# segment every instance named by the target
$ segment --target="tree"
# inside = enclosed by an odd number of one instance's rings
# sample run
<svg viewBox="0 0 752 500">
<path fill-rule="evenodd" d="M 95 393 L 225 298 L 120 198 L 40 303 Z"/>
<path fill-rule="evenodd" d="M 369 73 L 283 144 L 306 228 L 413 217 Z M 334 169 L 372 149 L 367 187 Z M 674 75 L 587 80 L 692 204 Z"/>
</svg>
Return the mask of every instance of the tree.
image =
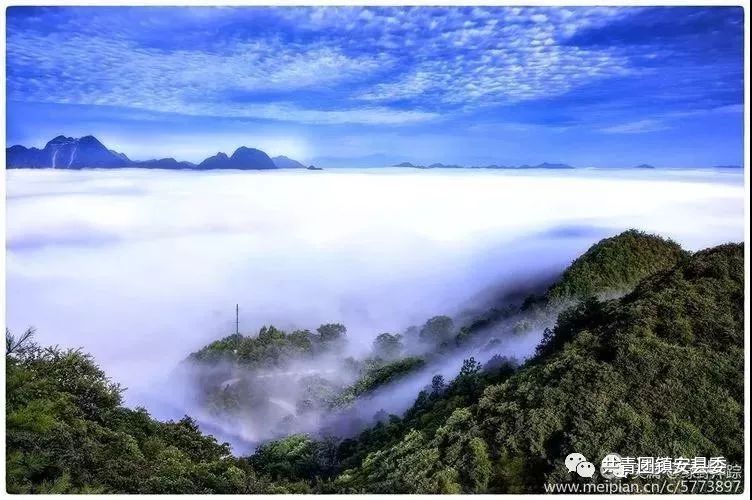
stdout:
<svg viewBox="0 0 752 500">
<path fill-rule="evenodd" d="M 347 331 L 344 325 L 336 323 L 322 324 L 317 330 L 321 342 L 325 344 L 334 344 L 344 340 Z"/>
<path fill-rule="evenodd" d="M 178 422 L 158 422 L 142 409 L 134 410 L 121 406 L 121 387 L 109 380 L 89 355 L 80 351 L 38 346 L 32 342 L 33 332 L 18 339 L 6 331 L 6 491 L 13 493 L 247 493 L 268 491 L 268 484 L 259 480 L 247 462 L 231 456 L 229 446 L 201 433 L 196 423 L 187 417 Z"/>
<path fill-rule="evenodd" d="M 295 434 L 262 445 L 250 459 L 255 468 L 261 472 L 270 475 L 273 479 L 296 480 L 311 480 L 317 477 L 328 477 L 332 473 L 336 458 L 336 447 L 334 441 L 330 439 L 316 441 L 304 434 Z"/>
<path fill-rule="evenodd" d="M 400 356 L 404 348 L 402 341 L 402 336 L 398 334 L 394 335 L 389 333 L 382 333 L 376 337 L 373 343 L 373 351 L 375 356 L 388 360 L 394 359 Z"/>
<path fill-rule="evenodd" d="M 447 387 L 443 376 L 439 374 L 432 377 L 431 388 L 431 396 L 435 396 L 439 395 L 445 391 Z"/>
<path fill-rule="evenodd" d="M 436 316 L 429 319 L 420 330 L 420 338 L 424 341 L 439 345 L 452 339 L 454 326 L 453 320 L 447 316 Z"/>
<path fill-rule="evenodd" d="M 32 340 L 36 332 L 34 328 L 30 327 L 17 339 L 6 327 L 6 355 L 24 355 L 31 349 L 36 347 Z"/>
</svg>

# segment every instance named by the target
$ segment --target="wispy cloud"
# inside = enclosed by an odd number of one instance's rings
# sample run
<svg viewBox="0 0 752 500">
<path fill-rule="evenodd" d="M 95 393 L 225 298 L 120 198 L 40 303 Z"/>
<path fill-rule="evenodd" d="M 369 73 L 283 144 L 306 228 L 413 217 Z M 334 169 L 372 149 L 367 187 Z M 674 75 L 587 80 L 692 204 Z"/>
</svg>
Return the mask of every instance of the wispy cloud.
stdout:
<svg viewBox="0 0 752 500">
<path fill-rule="evenodd" d="M 550 10 L 514 8 L 502 11 L 478 8 L 468 11 L 460 11 L 460 15 L 440 18 L 421 16 L 411 20 L 410 31 L 431 34 L 423 37 L 420 44 L 408 41 L 408 45 L 415 48 L 415 65 L 392 81 L 376 85 L 360 95 L 360 99 L 388 101 L 425 96 L 450 104 L 475 105 L 494 103 L 510 103 L 563 94 L 578 86 L 600 79 L 629 74 L 630 60 L 616 49 L 585 49 L 560 43 L 579 30 L 610 18 L 619 12 L 611 10 Z M 451 57 L 431 57 L 431 52 L 446 54 Z"/>
<path fill-rule="evenodd" d="M 601 129 L 602 132 L 616 134 L 635 134 L 665 130 L 669 128 L 664 122 L 654 119 L 645 119 L 619 124 L 607 127 Z"/>
<path fill-rule="evenodd" d="M 600 132 L 618 134 L 637 134 L 667 130 L 675 126 L 677 121 L 685 119 L 703 120 L 709 117 L 728 116 L 738 115 L 741 119 L 743 112 L 743 105 L 726 105 L 704 109 L 694 109 L 668 112 L 658 116 L 607 126 L 599 129 Z"/>
<path fill-rule="evenodd" d="M 326 123 L 375 123 L 390 124 L 428 120 L 438 115 L 444 106 L 471 108 L 492 99 L 496 102 L 513 102 L 562 93 L 590 81 L 629 72 L 627 59 L 612 49 L 589 50 L 559 44 L 565 36 L 620 14 L 619 10 L 599 9 L 570 10 L 453 8 L 443 9 L 300 8 L 231 10 L 221 9 L 158 10 L 145 12 L 139 30 L 120 19 L 131 20 L 134 10 L 53 10 L 34 18 L 11 18 L 7 45 L 9 98 L 14 100 L 120 106 L 178 113 L 263 118 Z M 191 34 L 183 47 L 175 47 L 169 36 L 185 35 L 167 22 L 174 15 L 188 28 L 194 28 L 198 19 L 204 32 L 211 32 L 204 43 L 196 43 Z M 337 94 L 338 110 L 327 109 L 323 102 L 290 102 L 290 93 L 311 90 L 323 96 Z M 222 96 L 242 92 L 253 95 L 266 104 L 235 103 Z M 229 24 L 236 12 L 250 24 L 245 30 Z M 260 20 L 266 20 L 277 30 L 253 31 Z M 152 38 L 156 30 L 166 30 L 163 44 Z M 363 107 L 364 102 L 382 102 L 390 108 Z M 403 101 L 401 106 L 390 106 L 396 100 Z"/>
<path fill-rule="evenodd" d="M 634 141 L 657 132 L 700 135 L 695 118 L 702 118 L 704 127 L 721 123 L 727 135 L 725 162 L 739 155 L 742 134 L 736 119 L 724 121 L 724 117 L 743 104 L 743 10 L 736 8 L 534 7 L 415 7 L 95 8 L 89 7 L 37 8 L 13 7 L 7 13 L 7 94 L 9 102 L 9 138 L 41 140 L 41 128 L 100 130 L 107 127 L 111 134 L 135 113 L 148 113 L 183 130 L 190 136 L 235 121 L 234 133 L 248 126 L 289 127 L 321 139 L 324 127 L 331 141 L 326 155 L 336 155 L 341 143 L 332 138 L 356 132 L 364 135 L 362 155 L 383 155 L 392 150 L 373 150 L 368 139 L 400 126 L 400 133 L 435 137 L 431 150 L 465 139 L 467 130 L 493 130 L 508 138 L 505 148 L 536 148 L 544 135 L 563 150 L 576 142 L 592 146 L 609 134 Z M 74 106 L 107 109 L 124 118 L 104 124 L 66 111 Z M 485 138 L 483 157 L 495 157 L 499 137 L 489 133 Z"/>
<path fill-rule="evenodd" d="M 296 91 L 356 81 L 389 65 L 388 55 L 347 56 L 335 47 L 289 45 L 273 39 L 239 43 L 234 42 L 223 52 L 189 50 L 171 51 L 142 47 L 123 39 L 61 34 L 19 33 L 9 37 L 7 48 L 12 67 L 8 77 L 8 95 L 10 100 L 118 106 L 194 115 L 248 117 L 318 123 L 380 123 L 391 124 L 426 120 L 435 116 L 428 112 L 391 110 L 375 107 L 342 108 L 334 110 L 311 109 L 284 102 L 237 103 L 223 98 L 226 91 L 267 92 Z"/>
</svg>

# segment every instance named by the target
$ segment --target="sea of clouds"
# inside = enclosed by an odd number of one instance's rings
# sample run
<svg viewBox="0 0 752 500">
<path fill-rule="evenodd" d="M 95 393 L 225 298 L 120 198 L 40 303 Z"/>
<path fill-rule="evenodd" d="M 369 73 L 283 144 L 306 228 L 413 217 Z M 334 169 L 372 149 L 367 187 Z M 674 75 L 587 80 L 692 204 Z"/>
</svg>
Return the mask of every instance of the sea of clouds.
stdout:
<svg viewBox="0 0 752 500">
<path fill-rule="evenodd" d="M 744 190 L 741 172 L 600 170 L 510 172 L 483 170 L 344 169 L 320 171 L 226 171 L 90 170 L 86 171 L 16 170 L 7 171 L 6 301 L 7 325 L 14 333 L 34 325 L 39 343 L 81 348 L 91 353 L 113 379 L 126 387 L 126 403 L 154 405 L 154 391 L 190 352 L 235 330 L 235 303 L 240 304 L 240 330 L 248 335 L 271 323 L 281 329 L 316 328 L 321 323 L 340 322 L 347 326 L 352 354 L 367 353 L 373 338 L 381 332 L 400 332 L 437 314 L 456 315 L 467 309 L 481 308 L 506 293 L 532 289 L 553 279 L 569 262 L 598 240 L 632 227 L 671 237 L 691 251 L 744 238 Z M 420 381 L 401 398 L 400 407 L 408 406 Z M 149 409 L 159 416 L 172 416 L 182 408 L 169 410 Z M 534 338 L 522 350 L 529 351 L 536 343 Z"/>
</svg>

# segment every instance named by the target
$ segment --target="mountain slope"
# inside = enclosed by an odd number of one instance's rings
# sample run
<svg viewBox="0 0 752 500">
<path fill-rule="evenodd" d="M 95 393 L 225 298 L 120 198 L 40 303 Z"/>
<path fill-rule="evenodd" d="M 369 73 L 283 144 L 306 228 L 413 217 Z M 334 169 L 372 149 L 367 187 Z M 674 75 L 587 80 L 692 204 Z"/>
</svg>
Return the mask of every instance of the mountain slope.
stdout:
<svg viewBox="0 0 752 500">
<path fill-rule="evenodd" d="M 271 158 L 277 168 L 283 169 L 290 168 L 298 168 L 302 169 L 307 168 L 303 164 L 296 160 L 289 158 L 285 156 L 278 156 Z"/>
<path fill-rule="evenodd" d="M 79 139 L 60 135 L 47 143 L 43 149 L 25 147 L 21 145 L 15 145 L 6 149 L 6 165 L 8 169 L 17 168 L 43 168 L 66 169 L 97 168 L 127 168 L 180 169 L 233 169 L 250 170 L 285 168 L 292 167 L 304 169 L 303 165 L 286 157 L 278 157 L 280 162 L 287 162 L 285 167 L 278 167 L 272 159 L 264 152 L 255 148 L 240 147 L 229 158 L 224 152 L 208 158 L 197 165 L 184 161 L 178 161 L 173 158 L 167 158 L 138 161 L 131 160 L 124 154 L 106 148 L 99 140 L 92 136 L 86 136 Z"/>
<path fill-rule="evenodd" d="M 254 148 L 240 147 L 229 157 L 224 153 L 220 152 L 213 156 L 206 159 L 196 167 L 201 170 L 212 169 L 225 169 L 256 170 L 273 169 L 277 168 L 274 163 L 268 155 L 262 151 Z"/>
<path fill-rule="evenodd" d="M 7 162 L 8 168 L 20 167 L 35 168 L 46 168 L 77 169 L 85 167 L 98 168 L 115 168 L 128 166 L 130 162 L 125 156 L 109 150 L 98 140 L 92 136 L 86 136 L 78 139 L 61 135 L 48 142 L 42 150 L 34 148 L 28 149 L 22 146 L 13 146 L 7 149 Z"/>
<path fill-rule="evenodd" d="M 667 268 L 675 264 L 686 254 L 676 242 L 632 229 L 615 236 L 601 240 L 574 261 L 564 272 L 562 276 L 547 292 L 548 298 L 553 300 L 567 298 L 584 299 L 593 295 L 612 293 L 619 293 L 631 290 L 641 279 L 659 270 Z"/>
<path fill-rule="evenodd" d="M 601 297 L 618 295 L 630 292 L 640 280 L 658 271 L 670 268 L 689 254 L 676 243 L 658 236 L 631 229 L 614 236 L 603 239 L 595 243 L 582 255 L 576 259 L 565 269 L 560 277 L 541 296 L 531 295 L 518 307 L 504 302 L 480 314 L 475 314 L 465 319 L 464 334 L 471 334 L 488 329 L 522 311 L 530 315 L 539 317 L 557 313 L 562 308 L 593 296 Z"/>
<path fill-rule="evenodd" d="M 422 493 L 455 492 L 541 492 L 545 482 L 567 482 L 573 479 L 563 466 L 566 455 L 576 450 L 597 463 L 610 451 L 626 456 L 725 456 L 731 464 L 743 462 L 744 270 L 743 245 L 730 244 L 703 251 L 682 260 L 675 267 L 642 280 L 633 292 L 618 300 L 599 302 L 593 299 L 562 315 L 554 331 L 540 347 L 538 355 L 502 382 L 485 386 L 479 400 L 463 407 L 446 407 L 443 395 L 412 419 L 409 427 L 393 421 L 381 436 L 391 436 L 392 443 L 379 446 L 357 466 L 341 474 L 331 487 L 338 491 L 380 491 Z M 438 410 L 449 416 L 438 427 L 426 425 Z"/>
<path fill-rule="evenodd" d="M 523 165 L 517 168 L 524 169 L 572 169 L 575 168 L 567 164 L 561 163 L 553 163 L 546 162 L 536 165 Z"/>
<path fill-rule="evenodd" d="M 192 419 L 163 423 L 152 420 L 145 411 L 122 408 L 119 390 L 87 356 L 77 351 L 47 349 L 6 338 L 6 379 L 7 483 L 10 492 L 129 492 L 158 493 L 351 492 L 460 493 L 542 492 L 544 483 L 577 481 L 564 467 L 564 458 L 575 450 L 597 464 L 604 455 L 671 457 L 724 456 L 731 465 L 744 462 L 744 245 L 726 244 L 690 255 L 678 252 L 675 262 L 639 279 L 632 291 L 618 299 L 602 300 L 591 296 L 561 313 L 554 329 L 546 333 L 534 356 L 521 367 L 497 355 L 481 367 L 474 359 L 466 359 L 458 376 L 447 385 L 439 375 L 402 417 L 381 415 L 378 423 L 351 440 L 317 439 L 297 434 L 265 444 L 248 460 L 229 456 L 229 448 L 200 433 Z M 328 324 L 314 333 L 303 331 L 287 335 L 267 327 L 256 338 L 228 337 L 196 353 L 198 360 L 210 362 L 231 353 L 252 363 L 284 361 L 286 345 L 305 353 L 315 351 L 317 342 L 336 352 L 345 332 L 343 325 Z M 597 277 L 593 269 L 604 270 L 603 283 L 611 283 L 611 266 L 589 267 L 584 276 Z M 645 238 L 639 234 L 617 240 L 631 248 L 630 238 Z M 665 251 L 673 245 L 663 240 L 654 244 Z M 382 374 L 377 368 L 370 380 L 375 383 Z"/>
<path fill-rule="evenodd" d="M 280 480 L 272 481 L 255 471 L 247 460 L 232 457 L 228 445 L 200 432 L 195 422 L 187 416 L 179 421 L 160 422 L 155 420 L 143 408 L 131 409 L 122 406 L 121 387 L 111 382 L 89 356 L 78 351 L 38 347 L 26 334 L 18 340 L 6 331 L 6 484 L 8 493 L 149 493 L 153 494 L 218 493 L 287 493 L 308 491 L 306 486 Z"/>
<path fill-rule="evenodd" d="M 27 148 L 21 145 L 15 145 L 6 149 L 6 162 L 7 168 L 46 168 L 49 163 L 46 158 L 47 155 L 41 150 L 37 148 Z"/>
<path fill-rule="evenodd" d="M 233 154 L 230 158 L 232 168 L 245 169 L 273 169 L 277 168 L 276 166 L 269 156 L 264 152 L 257 149 L 240 146 Z"/>
<path fill-rule="evenodd" d="M 327 354 L 318 336 L 306 331 L 286 333 L 271 327 L 262 329 L 257 337 L 233 336 L 214 342 L 190 356 L 191 363 L 201 362 L 192 372 L 188 385 L 196 390 L 201 406 L 225 419 L 240 417 L 240 421 L 249 420 L 263 407 L 278 405 L 274 401 L 284 400 L 296 408 L 296 412 L 283 412 L 278 415 L 288 429 L 312 431 L 305 424 L 307 410 L 313 409 L 325 415 L 326 420 L 335 421 L 338 412 L 362 403 L 377 391 L 387 391 L 408 376 L 434 373 L 459 355 L 485 357 L 506 342 L 517 342 L 529 335 L 535 343 L 545 329 L 553 327 L 559 311 L 586 298 L 562 293 L 553 299 L 546 296 L 526 300 L 521 306 L 506 303 L 481 315 L 467 315 L 467 320 L 438 316 L 428 319 L 421 328 L 409 328 L 401 335 L 382 334 L 381 339 L 392 339 L 397 354 L 387 355 L 376 344 L 370 356 L 344 363 L 339 359 L 319 359 Z M 633 288 L 636 280 L 674 264 L 685 254 L 675 243 L 635 231 L 628 231 L 598 242 L 568 268 L 554 286 L 559 288 L 579 283 L 583 276 L 589 280 L 591 294 L 606 295 L 616 289 L 625 292 Z M 314 362 L 327 367 L 312 378 L 295 379 L 296 365 Z M 363 425 L 347 416 L 338 420 L 340 428 L 362 429 Z M 283 370 L 276 375 L 266 374 L 259 380 L 254 372 L 271 368 Z M 275 393 L 268 393 L 266 385 L 285 388 Z M 261 441 L 276 437 L 267 433 L 259 437 Z M 268 412 L 266 423 L 275 421 Z"/>
<path fill-rule="evenodd" d="M 177 169 L 191 169 L 196 168 L 196 165 L 190 162 L 182 161 L 178 161 L 173 158 L 164 158 L 162 159 L 156 159 L 140 161 L 135 161 L 131 163 L 131 166 L 139 168 L 168 169 L 174 170 Z"/>
</svg>

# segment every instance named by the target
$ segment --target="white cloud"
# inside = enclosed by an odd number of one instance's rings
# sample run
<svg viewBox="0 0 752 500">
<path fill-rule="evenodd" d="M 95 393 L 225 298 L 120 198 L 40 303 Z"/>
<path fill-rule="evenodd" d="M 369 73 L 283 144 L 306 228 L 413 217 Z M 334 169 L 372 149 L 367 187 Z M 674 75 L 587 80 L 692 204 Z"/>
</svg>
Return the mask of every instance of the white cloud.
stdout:
<svg viewBox="0 0 752 500">
<path fill-rule="evenodd" d="M 413 57 L 417 62 L 391 81 L 375 85 L 358 96 L 362 100 L 386 102 L 425 95 L 427 100 L 438 100 L 443 103 L 471 106 L 516 102 L 563 94 L 579 86 L 600 79 L 631 73 L 628 58 L 616 50 L 608 48 L 585 49 L 561 43 L 578 30 L 593 26 L 614 16 L 619 11 L 590 9 L 571 11 L 547 9 L 545 14 L 538 9 L 509 10 L 475 9 L 471 22 L 462 12 L 440 19 L 415 16 L 409 32 L 435 32 L 417 44 Z M 387 29 L 381 37 L 389 37 Z"/>
<path fill-rule="evenodd" d="M 395 124 L 433 119 L 435 114 L 414 110 L 400 111 L 374 107 L 341 107 L 334 111 L 303 107 L 293 104 L 260 99 L 245 102 L 225 98 L 228 93 L 255 94 L 267 91 L 289 91 L 320 88 L 356 80 L 389 66 L 390 62 L 385 54 L 357 57 L 347 56 L 338 48 L 321 45 L 291 46 L 274 40 L 234 43 L 227 52 L 213 52 L 182 50 L 172 52 L 140 47 L 129 41 L 115 38 L 68 36 L 59 34 L 14 33 L 8 40 L 8 59 L 13 62 L 13 70 L 8 76 L 8 95 L 10 100 L 118 106 L 191 115 L 224 116 L 296 121 L 306 123 L 340 123 Z"/>
<path fill-rule="evenodd" d="M 601 129 L 602 132 L 614 134 L 635 134 L 659 131 L 669 129 L 668 125 L 662 121 L 657 119 L 648 118 L 648 119 L 639 120 L 615 125 L 607 127 Z"/>
<path fill-rule="evenodd" d="M 374 336 L 387 330 L 396 332 L 436 314 L 453 314 L 487 287 L 507 287 L 543 271 L 559 271 L 597 238 L 591 228 L 608 228 L 609 233 L 635 226 L 676 238 L 692 250 L 744 237 L 744 186 L 697 173 L 627 171 L 618 178 L 605 171 L 578 171 L 560 175 L 535 173 L 420 171 L 405 169 L 397 171 L 250 172 L 90 171 L 8 171 L 7 278 L 8 326 L 16 332 L 34 324 L 43 343 L 82 348 L 94 354 L 110 375 L 133 390 L 152 386 L 156 377 L 169 371 L 192 350 L 231 331 L 235 303 L 241 303 L 241 329 L 249 333 L 270 322 L 281 328 L 314 328 L 323 322 L 344 321 L 354 345 L 366 348 Z M 591 229 L 584 236 L 551 240 L 547 229 L 576 226 Z"/>
<path fill-rule="evenodd" d="M 195 115 L 242 117 L 325 123 L 401 124 L 433 120 L 449 108 L 467 110 L 483 106 L 529 100 L 562 94 L 592 81 L 630 73 L 629 58 L 614 48 L 580 48 L 563 42 L 581 29 L 599 26 L 625 13 L 625 9 L 597 8 L 370 8 L 324 7 L 320 8 L 119 10 L 57 11 L 54 30 L 9 27 L 7 45 L 9 99 L 23 101 L 104 105 Z M 268 19 L 271 30 L 260 33 L 237 32 L 233 27 Z M 304 91 L 327 95 L 322 100 L 300 97 Z M 370 101 L 383 103 L 378 107 L 362 106 Z M 149 39 L 157 33 L 161 34 L 159 44 Z M 192 41 L 174 46 L 183 36 Z M 399 108 L 391 102 L 401 100 Z"/>
</svg>

